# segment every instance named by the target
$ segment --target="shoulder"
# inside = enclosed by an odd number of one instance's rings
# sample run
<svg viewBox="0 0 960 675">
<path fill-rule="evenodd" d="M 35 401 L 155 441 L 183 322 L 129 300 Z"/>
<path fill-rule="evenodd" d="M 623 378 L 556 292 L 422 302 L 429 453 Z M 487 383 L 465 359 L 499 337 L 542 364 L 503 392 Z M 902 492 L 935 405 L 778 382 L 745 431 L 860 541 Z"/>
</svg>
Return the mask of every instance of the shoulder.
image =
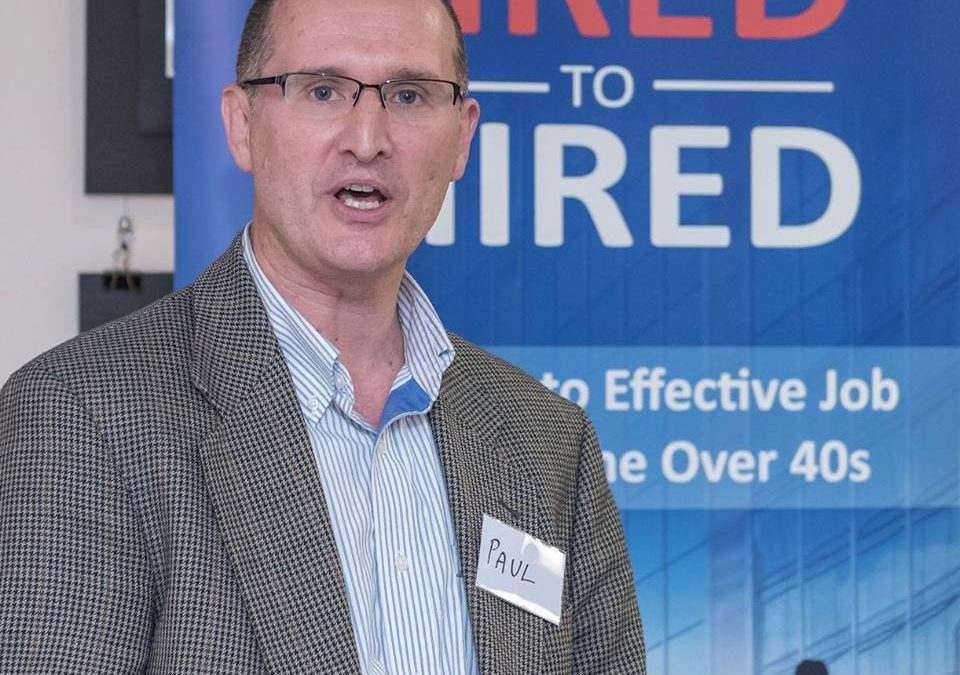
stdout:
<svg viewBox="0 0 960 675">
<path fill-rule="evenodd" d="M 172 375 L 181 376 L 184 368 L 188 368 L 193 351 L 200 348 L 195 325 L 205 321 L 219 324 L 237 319 L 231 313 L 239 298 L 257 298 L 246 269 L 238 234 L 230 247 L 199 276 L 195 282 L 158 300 L 135 312 L 77 336 L 36 357 L 11 378 L 19 381 L 43 373 L 62 380 L 67 386 L 78 391 L 91 387 L 103 387 L 104 396 L 114 392 L 121 396 L 129 387 L 145 381 L 159 382 Z M 206 319 L 200 311 L 203 301 L 208 308 Z M 209 312 L 209 307 L 218 308 L 218 313 Z"/>
<path fill-rule="evenodd" d="M 24 396 L 45 398 L 52 390 L 71 392 L 95 407 L 112 399 L 132 395 L 135 390 L 144 388 L 146 382 L 166 379 L 183 373 L 188 367 L 192 331 L 191 286 L 162 298 L 134 313 L 77 336 L 37 356 L 12 375 L 4 387 L 4 403 Z"/>
<path fill-rule="evenodd" d="M 77 374 L 89 369 L 98 370 L 111 365 L 121 365 L 144 360 L 162 351 L 168 356 L 174 356 L 170 352 L 189 343 L 192 332 L 192 317 L 190 302 L 192 288 L 188 287 L 164 297 L 133 313 L 81 334 L 36 357 L 28 366 L 32 367 L 43 366 L 53 372 L 66 376 Z"/>
<path fill-rule="evenodd" d="M 500 409 L 500 413 L 506 420 L 542 424 L 562 423 L 564 427 L 581 428 L 586 422 L 585 414 L 579 406 L 552 392 L 520 368 L 454 334 L 449 334 L 457 355 L 451 367 L 453 377 L 464 379 L 483 396 Z"/>
</svg>

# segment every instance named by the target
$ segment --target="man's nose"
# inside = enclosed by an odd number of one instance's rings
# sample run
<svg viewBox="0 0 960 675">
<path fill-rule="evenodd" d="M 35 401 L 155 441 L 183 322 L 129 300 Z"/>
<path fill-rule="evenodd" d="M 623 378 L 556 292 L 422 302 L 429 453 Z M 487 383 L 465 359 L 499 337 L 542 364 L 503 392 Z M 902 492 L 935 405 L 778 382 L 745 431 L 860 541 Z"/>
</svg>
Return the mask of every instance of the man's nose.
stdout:
<svg viewBox="0 0 960 675">
<path fill-rule="evenodd" d="M 359 93 L 355 104 L 344 116 L 340 139 L 340 151 L 352 154 L 361 162 L 369 162 L 381 155 L 388 157 L 392 154 L 392 144 L 389 113 L 383 105 L 380 93 L 376 88 L 364 88 Z"/>
</svg>

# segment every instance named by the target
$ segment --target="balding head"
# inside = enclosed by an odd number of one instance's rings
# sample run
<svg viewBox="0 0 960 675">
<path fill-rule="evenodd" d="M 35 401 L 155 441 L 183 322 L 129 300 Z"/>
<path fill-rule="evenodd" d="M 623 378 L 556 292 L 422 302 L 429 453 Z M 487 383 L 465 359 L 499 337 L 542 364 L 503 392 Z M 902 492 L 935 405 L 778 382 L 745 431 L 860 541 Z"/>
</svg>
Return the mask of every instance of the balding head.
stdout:
<svg viewBox="0 0 960 675">
<path fill-rule="evenodd" d="M 275 6 L 281 0 L 254 0 L 247 16 L 241 38 L 236 65 L 237 83 L 263 76 L 262 69 L 264 63 L 269 59 L 272 47 L 271 17 Z M 466 88 L 468 79 L 466 50 L 461 27 L 457 16 L 448 0 L 435 0 L 443 6 L 450 19 L 453 31 L 453 53 L 455 76 L 460 84 Z"/>
</svg>

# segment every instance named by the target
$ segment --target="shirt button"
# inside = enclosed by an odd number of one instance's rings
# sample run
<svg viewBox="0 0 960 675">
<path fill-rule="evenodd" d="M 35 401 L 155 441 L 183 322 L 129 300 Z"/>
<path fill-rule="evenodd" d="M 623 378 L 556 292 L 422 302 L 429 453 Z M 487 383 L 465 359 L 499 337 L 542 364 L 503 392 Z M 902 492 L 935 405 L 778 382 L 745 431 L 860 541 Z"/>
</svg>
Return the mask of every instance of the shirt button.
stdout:
<svg viewBox="0 0 960 675">
<path fill-rule="evenodd" d="M 381 438 L 378 442 L 376 448 L 377 452 L 381 454 L 385 453 L 387 449 L 387 443 L 386 439 Z"/>
<path fill-rule="evenodd" d="M 320 407 L 320 403 L 319 399 L 315 398 L 311 398 L 308 402 L 308 407 L 310 411 L 314 412 L 318 411 Z"/>
<path fill-rule="evenodd" d="M 335 379 L 335 386 L 337 390 L 341 392 L 345 390 L 347 386 L 346 379 L 341 375 L 337 375 Z"/>
<path fill-rule="evenodd" d="M 395 562 L 396 568 L 400 571 L 406 571 L 409 567 L 409 561 L 405 555 L 398 553 L 395 558 Z"/>
</svg>

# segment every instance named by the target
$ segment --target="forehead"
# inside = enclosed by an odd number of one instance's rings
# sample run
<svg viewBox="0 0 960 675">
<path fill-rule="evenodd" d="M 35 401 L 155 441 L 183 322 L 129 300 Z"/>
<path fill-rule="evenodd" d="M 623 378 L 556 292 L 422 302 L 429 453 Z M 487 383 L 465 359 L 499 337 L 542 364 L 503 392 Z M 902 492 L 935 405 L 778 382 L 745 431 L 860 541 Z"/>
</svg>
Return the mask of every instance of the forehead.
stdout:
<svg viewBox="0 0 960 675">
<path fill-rule="evenodd" d="M 278 0 L 271 17 L 271 53 L 268 61 L 270 72 L 320 68 L 337 69 L 348 75 L 360 78 L 386 79 L 398 72 L 418 71 L 426 75 L 454 77 L 454 29 L 439 0 Z"/>
</svg>

